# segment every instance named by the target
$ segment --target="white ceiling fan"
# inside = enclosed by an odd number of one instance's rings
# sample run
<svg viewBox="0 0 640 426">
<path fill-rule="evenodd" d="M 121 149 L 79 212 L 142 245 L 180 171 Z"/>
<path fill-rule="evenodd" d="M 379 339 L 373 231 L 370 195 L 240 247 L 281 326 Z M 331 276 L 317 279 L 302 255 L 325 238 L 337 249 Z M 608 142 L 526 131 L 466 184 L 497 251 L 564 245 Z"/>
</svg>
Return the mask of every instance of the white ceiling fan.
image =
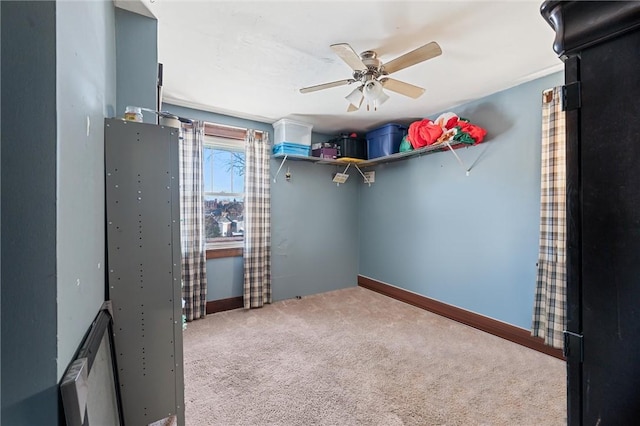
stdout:
<svg viewBox="0 0 640 426">
<path fill-rule="evenodd" d="M 437 42 L 430 42 L 385 64 L 377 58 L 377 53 L 371 50 L 365 51 L 358 56 L 348 43 L 332 44 L 331 48 L 353 71 L 353 78 L 340 80 L 299 89 L 301 93 L 308 93 L 329 88 L 355 83 L 361 84 L 346 97 L 349 102 L 348 112 L 357 111 L 365 100 L 367 108 L 376 110 L 378 106 L 385 102 L 389 97 L 383 90 L 383 88 L 415 99 L 421 96 L 426 89 L 388 77 L 387 76 L 395 72 L 438 56 L 443 52 Z"/>
</svg>

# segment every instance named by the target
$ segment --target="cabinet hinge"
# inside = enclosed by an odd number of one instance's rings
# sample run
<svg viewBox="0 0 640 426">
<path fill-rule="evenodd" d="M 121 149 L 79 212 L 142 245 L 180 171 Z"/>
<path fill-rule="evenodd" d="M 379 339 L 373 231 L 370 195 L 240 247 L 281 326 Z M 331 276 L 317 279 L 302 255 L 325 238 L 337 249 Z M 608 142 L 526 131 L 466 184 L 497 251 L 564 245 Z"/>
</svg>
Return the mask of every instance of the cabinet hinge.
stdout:
<svg viewBox="0 0 640 426">
<path fill-rule="evenodd" d="M 562 86 L 562 97 L 563 103 L 562 107 L 563 111 L 568 111 L 577 109 L 581 107 L 581 89 L 580 82 L 575 82 Z"/>
<path fill-rule="evenodd" d="M 573 361 L 583 362 L 583 335 L 564 330 L 564 348 L 563 353 L 566 359 L 572 358 Z"/>
</svg>

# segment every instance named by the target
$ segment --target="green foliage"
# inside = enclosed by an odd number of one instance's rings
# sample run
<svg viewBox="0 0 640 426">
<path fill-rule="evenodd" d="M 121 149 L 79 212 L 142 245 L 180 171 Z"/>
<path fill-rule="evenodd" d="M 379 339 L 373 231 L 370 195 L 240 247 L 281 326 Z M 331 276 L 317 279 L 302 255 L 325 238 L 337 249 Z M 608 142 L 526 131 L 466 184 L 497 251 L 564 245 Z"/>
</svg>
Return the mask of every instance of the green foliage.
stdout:
<svg viewBox="0 0 640 426">
<path fill-rule="evenodd" d="M 205 223 L 206 237 L 207 239 L 220 237 L 222 236 L 217 222 L 213 215 L 207 215 L 205 218 Z"/>
</svg>

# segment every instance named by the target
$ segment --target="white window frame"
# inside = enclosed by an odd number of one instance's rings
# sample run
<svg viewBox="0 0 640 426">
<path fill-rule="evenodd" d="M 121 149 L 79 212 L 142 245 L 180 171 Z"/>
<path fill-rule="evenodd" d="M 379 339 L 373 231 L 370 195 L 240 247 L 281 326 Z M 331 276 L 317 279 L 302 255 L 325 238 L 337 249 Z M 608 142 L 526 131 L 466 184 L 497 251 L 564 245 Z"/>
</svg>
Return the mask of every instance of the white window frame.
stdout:
<svg viewBox="0 0 640 426">
<path fill-rule="evenodd" d="M 232 151 L 239 152 L 245 152 L 245 145 L 244 140 L 234 139 L 208 135 L 204 135 L 203 142 L 203 148 L 210 147 Z M 241 241 L 224 241 L 212 243 L 208 242 L 206 244 L 206 249 L 209 250 L 223 249 L 242 248 L 244 247 L 244 235 Z M 221 195 L 228 196 L 241 196 L 244 203 L 245 193 L 223 193 L 225 194 L 209 192 L 204 192 L 204 196 L 217 196 Z"/>
</svg>

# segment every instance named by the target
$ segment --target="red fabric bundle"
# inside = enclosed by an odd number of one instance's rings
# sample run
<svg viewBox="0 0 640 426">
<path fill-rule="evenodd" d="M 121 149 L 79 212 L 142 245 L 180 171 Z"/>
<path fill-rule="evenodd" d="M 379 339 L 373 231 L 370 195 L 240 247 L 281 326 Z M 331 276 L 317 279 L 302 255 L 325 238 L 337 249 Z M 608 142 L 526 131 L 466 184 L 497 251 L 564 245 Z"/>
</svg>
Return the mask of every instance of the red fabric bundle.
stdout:
<svg viewBox="0 0 640 426">
<path fill-rule="evenodd" d="M 412 123 L 409 127 L 408 134 L 408 139 L 414 149 L 416 149 L 433 144 L 443 134 L 443 129 L 428 119 L 423 119 Z"/>
<path fill-rule="evenodd" d="M 482 128 L 467 121 L 460 120 L 457 124 L 460 128 L 460 131 L 468 133 L 475 142 L 475 144 L 481 143 L 487 133 L 486 130 Z"/>
<path fill-rule="evenodd" d="M 453 116 L 455 117 L 452 117 L 446 122 L 444 127 L 448 130 L 452 129 L 453 128 L 458 125 L 459 119 L 457 116 Z"/>
</svg>

